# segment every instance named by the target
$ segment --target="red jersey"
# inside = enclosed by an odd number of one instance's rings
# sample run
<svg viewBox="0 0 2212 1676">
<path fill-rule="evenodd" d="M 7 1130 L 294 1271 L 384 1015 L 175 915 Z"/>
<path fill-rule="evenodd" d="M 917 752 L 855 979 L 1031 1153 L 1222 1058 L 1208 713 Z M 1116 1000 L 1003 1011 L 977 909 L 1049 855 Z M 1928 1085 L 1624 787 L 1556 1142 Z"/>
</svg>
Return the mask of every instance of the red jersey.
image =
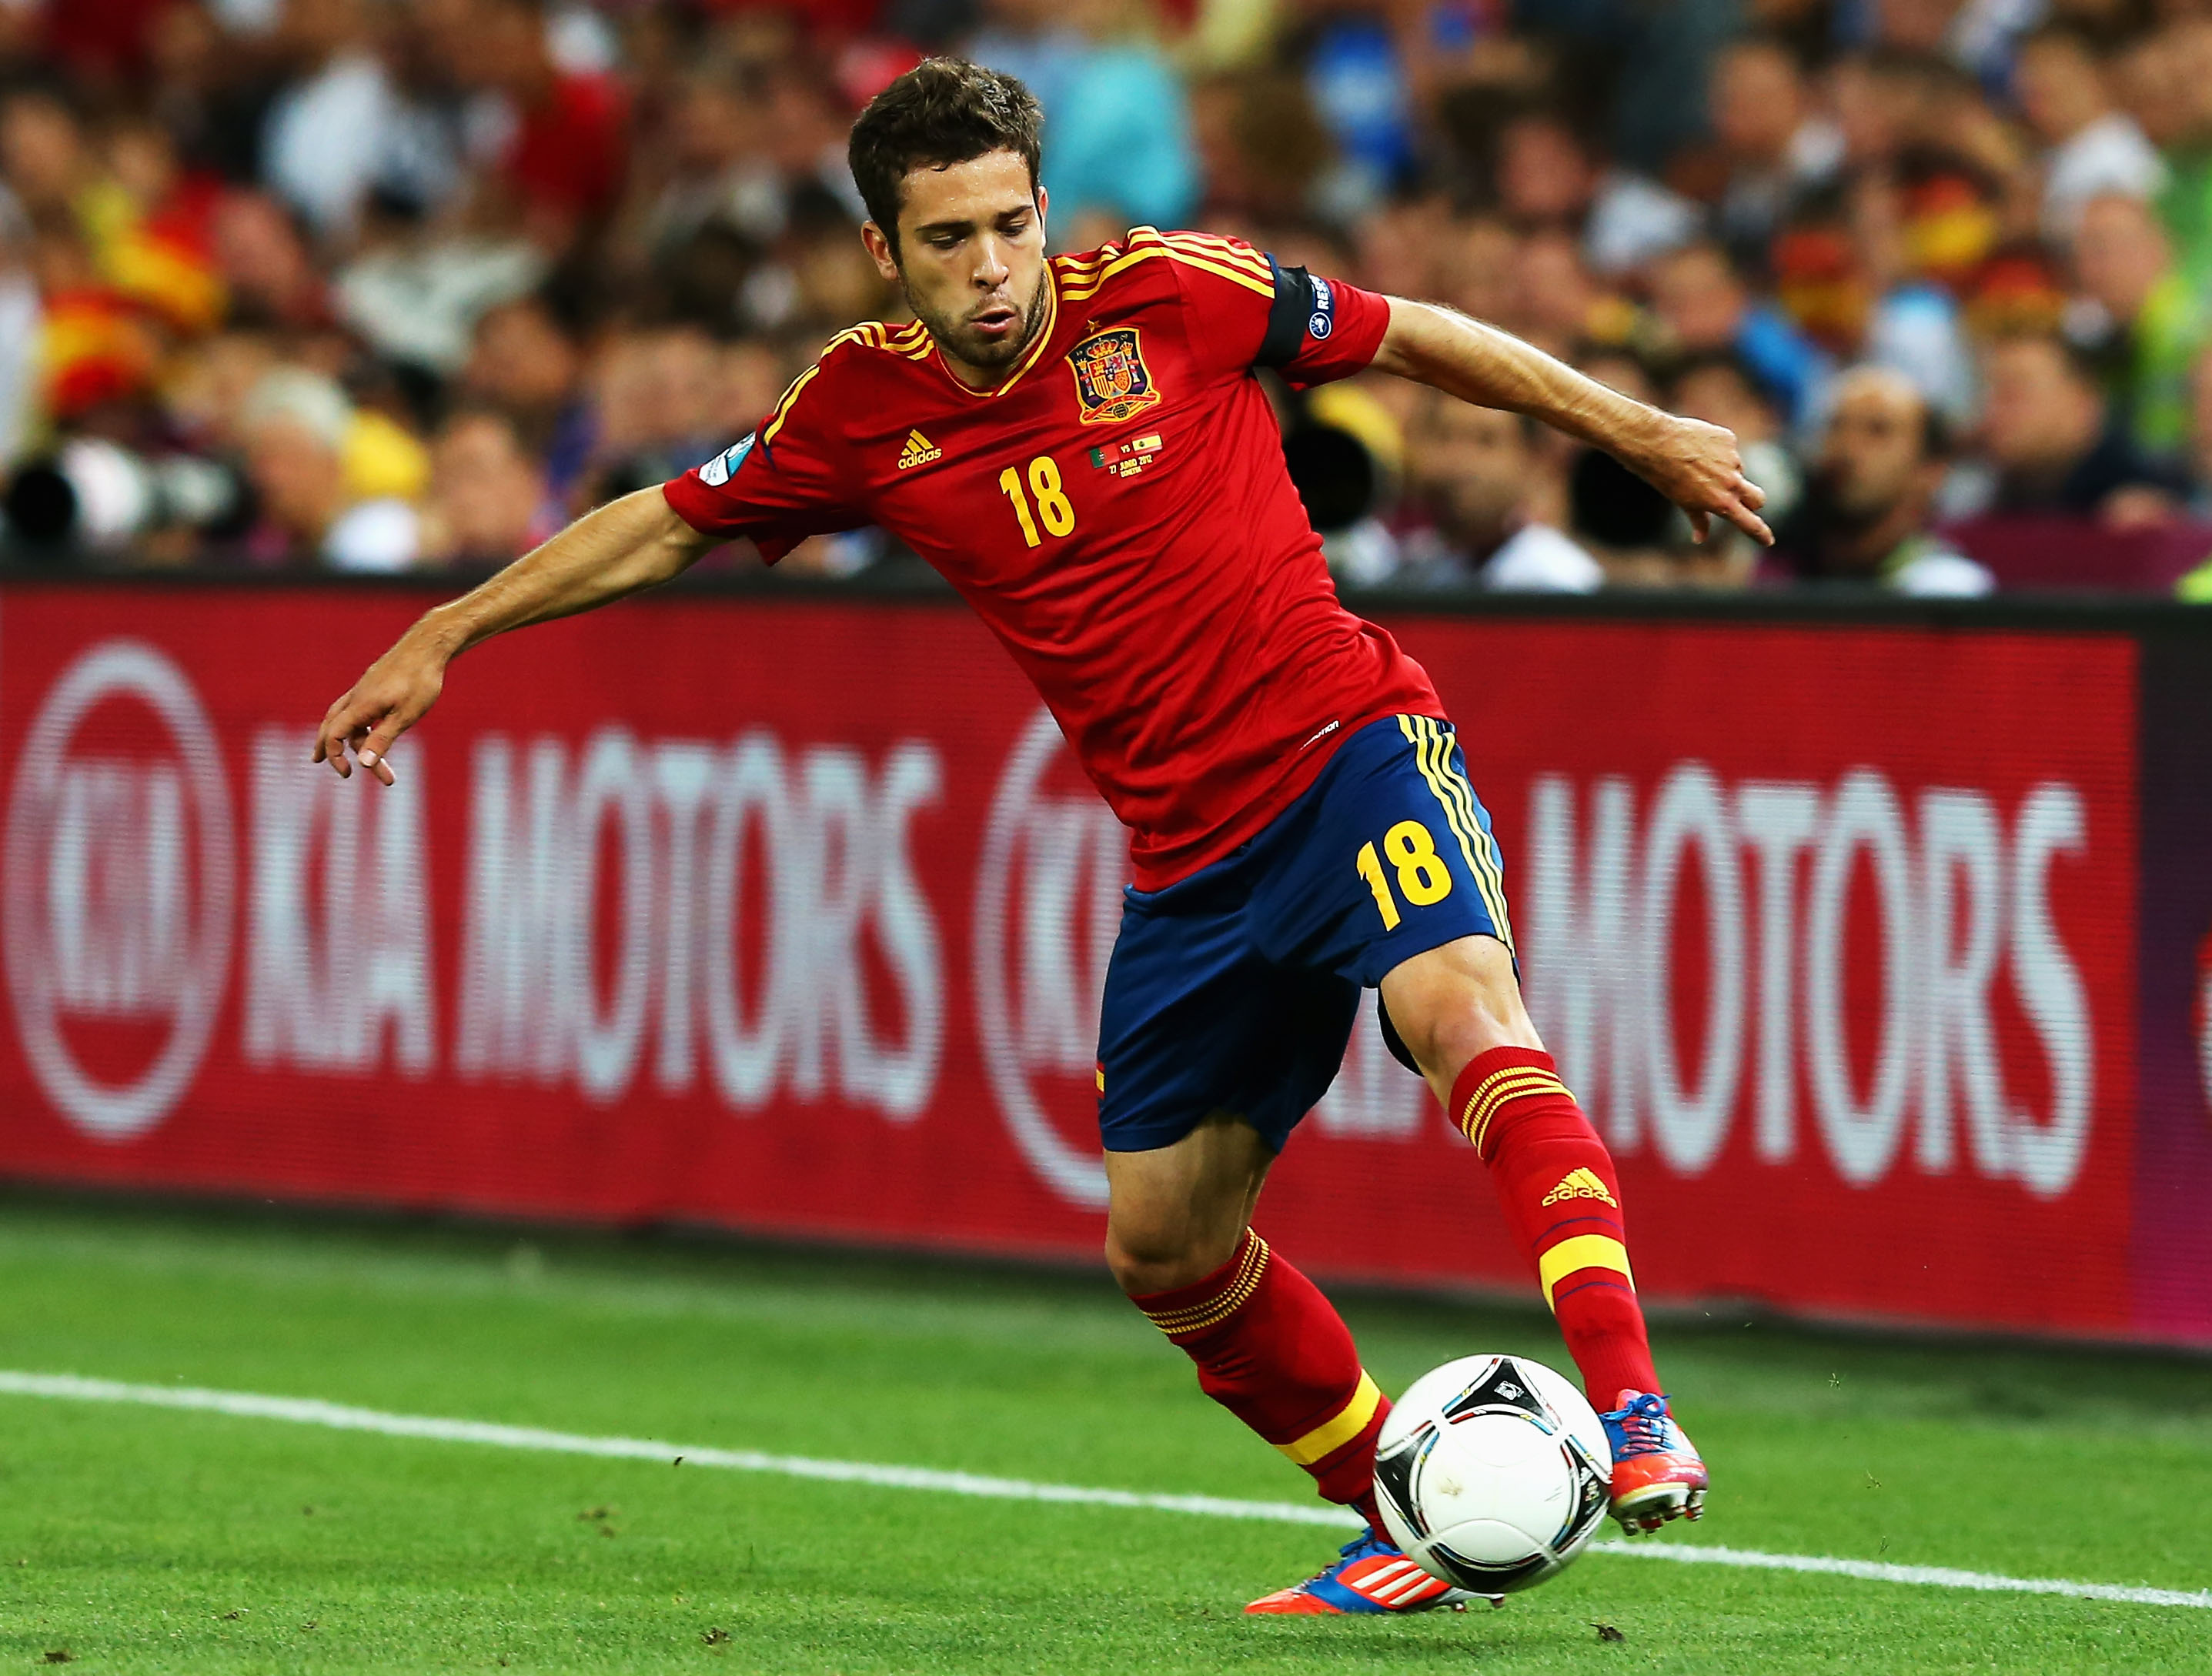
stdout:
<svg viewBox="0 0 2212 1676">
<path fill-rule="evenodd" d="M 1264 826 L 1311 783 L 1338 744 L 1364 723 L 1396 713 L 1443 714 L 1427 676 L 1386 634 L 1343 609 L 1284 460 L 1278 421 L 1253 368 L 1273 365 L 1302 387 L 1363 370 L 1381 347 L 1389 309 L 1384 298 L 1286 267 L 1236 240 L 1138 228 L 1121 245 L 1048 261 L 1047 319 L 1032 344 L 998 387 L 979 393 L 956 380 L 922 326 L 863 325 L 843 334 L 795 381 L 755 435 L 665 487 L 670 506 L 702 534 L 752 537 L 771 563 L 806 536 L 877 524 L 903 541 L 960 591 L 1032 680 L 1091 780 L 1127 827 L 1138 887 L 1156 890 L 1225 854 Z"/>
</svg>

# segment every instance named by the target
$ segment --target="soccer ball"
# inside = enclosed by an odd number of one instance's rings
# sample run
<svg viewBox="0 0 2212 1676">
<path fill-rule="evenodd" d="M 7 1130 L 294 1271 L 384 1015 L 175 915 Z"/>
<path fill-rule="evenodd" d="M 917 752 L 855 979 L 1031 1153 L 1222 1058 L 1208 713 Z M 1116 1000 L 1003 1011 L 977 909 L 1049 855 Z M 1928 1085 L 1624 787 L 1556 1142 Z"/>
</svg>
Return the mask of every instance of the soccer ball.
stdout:
<svg viewBox="0 0 2212 1676">
<path fill-rule="evenodd" d="M 1558 1372 L 1525 1357 L 1480 1354 L 1450 1362 L 1413 1382 L 1388 1418 L 1378 1438 L 1375 1495 L 1389 1535 L 1407 1556 L 1438 1580 L 1475 1594 L 1494 1596 L 1533 1587 L 1559 1573 L 1580 1552 L 1607 1515 L 1612 1457 L 1601 1421 L 1578 1389 Z"/>
</svg>

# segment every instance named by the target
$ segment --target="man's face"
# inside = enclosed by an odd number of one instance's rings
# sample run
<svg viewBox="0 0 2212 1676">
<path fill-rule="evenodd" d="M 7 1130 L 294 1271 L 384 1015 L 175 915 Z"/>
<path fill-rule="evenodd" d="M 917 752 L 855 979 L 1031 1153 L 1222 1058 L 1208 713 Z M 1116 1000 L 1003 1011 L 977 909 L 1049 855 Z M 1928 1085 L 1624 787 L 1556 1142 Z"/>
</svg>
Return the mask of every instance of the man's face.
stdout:
<svg viewBox="0 0 2212 1676">
<path fill-rule="evenodd" d="M 1734 157 L 1757 163 L 1769 162 L 1783 155 L 1799 123 L 1802 94 L 1796 70 L 1784 52 L 1770 45 L 1750 42 L 1725 54 L 1716 67 L 1711 94 L 1711 123 L 1718 138 Z"/>
<path fill-rule="evenodd" d="M 2079 287 L 2123 325 L 2131 324 L 2170 264 L 2169 248 L 2162 228 L 2148 206 L 2129 196 L 2108 194 L 2093 199 L 2083 210 L 2072 253 Z"/>
<path fill-rule="evenodd" d="M 1920 398 L 1900 377 L 1881 374 L 1850 379 L 1838 396 L 1827 426 L 1819 471 L 1829 506 L 1850 523 L 1871 525 L 1891 514 L 1905 499 L 1927 491 L 1931 468 L 1923 453 L 1923 417 Z"/>
<path fill-rule="evenodd" d="M 1516 415 L 1470 405 L 1448 397 L 1431 398 L 1425 422 L 1416 431 L 1413 466 L 1418 491 L 1429 501 L 1454 536 L 1473 542 L 1492 542 L 1501 537 L 1529 489 L 1531 461 L 1522 422 Z"/>
<path fill-rule="evenodd" d="M 2031 338 L 1999 343 L 1990 352 L 1985 364 L 1983 434 L 1987 455 L 2002 471 L 2033 473 L 2062 471 L 2093 447 L 2102 422 L 2101 397 L 2071 370 L 2061 349 L 2047 341 Z"/>
<path fill-rule="evenodd" d="M 956 367 L 987 375 L 1011 367 L 1031 343 L 1046 314 L 1043 192 L 1033 194 L 1027 166 L 1015 153 L 1001 150 L 942 168 L 917 168 L 902 181 L 896 257 L 881 228 L 870 222 L 863 236 L 884 278 L 901 286 L 910 307 Z"/>
</svg>

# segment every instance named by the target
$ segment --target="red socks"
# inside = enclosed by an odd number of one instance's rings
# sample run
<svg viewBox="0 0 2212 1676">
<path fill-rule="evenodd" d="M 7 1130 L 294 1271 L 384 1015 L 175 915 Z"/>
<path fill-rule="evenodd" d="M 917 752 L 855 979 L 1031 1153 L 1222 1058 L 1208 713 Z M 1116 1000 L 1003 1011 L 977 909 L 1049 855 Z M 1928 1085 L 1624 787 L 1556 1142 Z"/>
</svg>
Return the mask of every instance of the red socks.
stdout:
<svg viewBox="0 0 2212 1676">
<path fill-rule="evenodd" d="M 1375 1440 L 1391 1405 L 1362 1368 L 1350 1333 L 1335 1309 L 1309 1280 L 1249 1228 L 1231 1260 L 1202 1280 L 1185 1288 L 1132 1298 L 1138 1307 L 1197 1363 L 1200 1388 L 1310 1475 L 1325 1499 L 1352 1506 L 1372 1519 L 1371 1491 Z"/>
<path fill-rule="evenodd" d="M 1450 1114 L 1488 1166 L 1513 1237 L 1533 1263 L 1594 1407 L 1613 1409 L 1623 1390 L 1659 1391 L 1627 1258 L 1617 1178 L 1604 1146 L 1559 1078 L 1552 1057 L 1540 1051 L 1506 1048 L 1482 1054 L 1464 1069 L 1453 1087 Z M 1375 1518 L 1371 1497 L 1375 1442 L 1391 1406 L 1361 1366 L 1348 1328 L 1315 1285 L 1249 1228 L 1229 1261 L 1194 1285 L 1132 1299 L 1197 1365 L 1200 1388 L 1314 1478 L 1322 1496 Z"/>
<path fill-rule="evenodd" d="M 1589 1401 L 1601 1412 L 1614 1408 L 1622 1390 L 1660 1391 L 1627 1258 L 1618 1181 L 1604 1145 L 1559 1077 L 1552 1056 L 1538 1050 L 1500 1047 L 1480 1055 L 1464 1068 L 1453 1085 L 1449 1114 L 1487 1164 L 1514 1242 L 1536 1266 L 1541 1287 L 1583 1378 Z"/>
</svg>

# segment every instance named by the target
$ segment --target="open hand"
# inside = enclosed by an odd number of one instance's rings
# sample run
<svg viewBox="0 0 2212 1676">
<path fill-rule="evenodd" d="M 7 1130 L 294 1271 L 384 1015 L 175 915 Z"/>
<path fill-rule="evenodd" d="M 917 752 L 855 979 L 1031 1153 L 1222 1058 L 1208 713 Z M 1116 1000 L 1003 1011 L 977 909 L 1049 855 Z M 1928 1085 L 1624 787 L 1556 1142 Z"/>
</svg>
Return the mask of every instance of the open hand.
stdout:
<svg viewBox="0 0 2212 1676">
<path fill-rule="evenodd" d="M 1688 514 L 1698 540 L 1708 540 L 1712 517 L 1720 517 L 1764 545 L 1773 545 L 1773 533 L 1757 513 L 1766 499 L 1765 491 L 1745 477 L 1735 434 L 1725 428 L 1678 416 L 1659 415 L 1662 425 L 1646 444 L 1623 456 L 1625 461 Z"/>
<path fill-rule="evenodd" d="M 363 766 L 387 786 L 395 779 L 386 756 L 394 741 L 432 707 L 441 691 L 447 657 L 410 632 L 371 665 L 352 689 L 329 707 L 319 732 L 312 760 L 329 762 L 341 777 L 350 777 L 349 746 Z"/>
</svg>

